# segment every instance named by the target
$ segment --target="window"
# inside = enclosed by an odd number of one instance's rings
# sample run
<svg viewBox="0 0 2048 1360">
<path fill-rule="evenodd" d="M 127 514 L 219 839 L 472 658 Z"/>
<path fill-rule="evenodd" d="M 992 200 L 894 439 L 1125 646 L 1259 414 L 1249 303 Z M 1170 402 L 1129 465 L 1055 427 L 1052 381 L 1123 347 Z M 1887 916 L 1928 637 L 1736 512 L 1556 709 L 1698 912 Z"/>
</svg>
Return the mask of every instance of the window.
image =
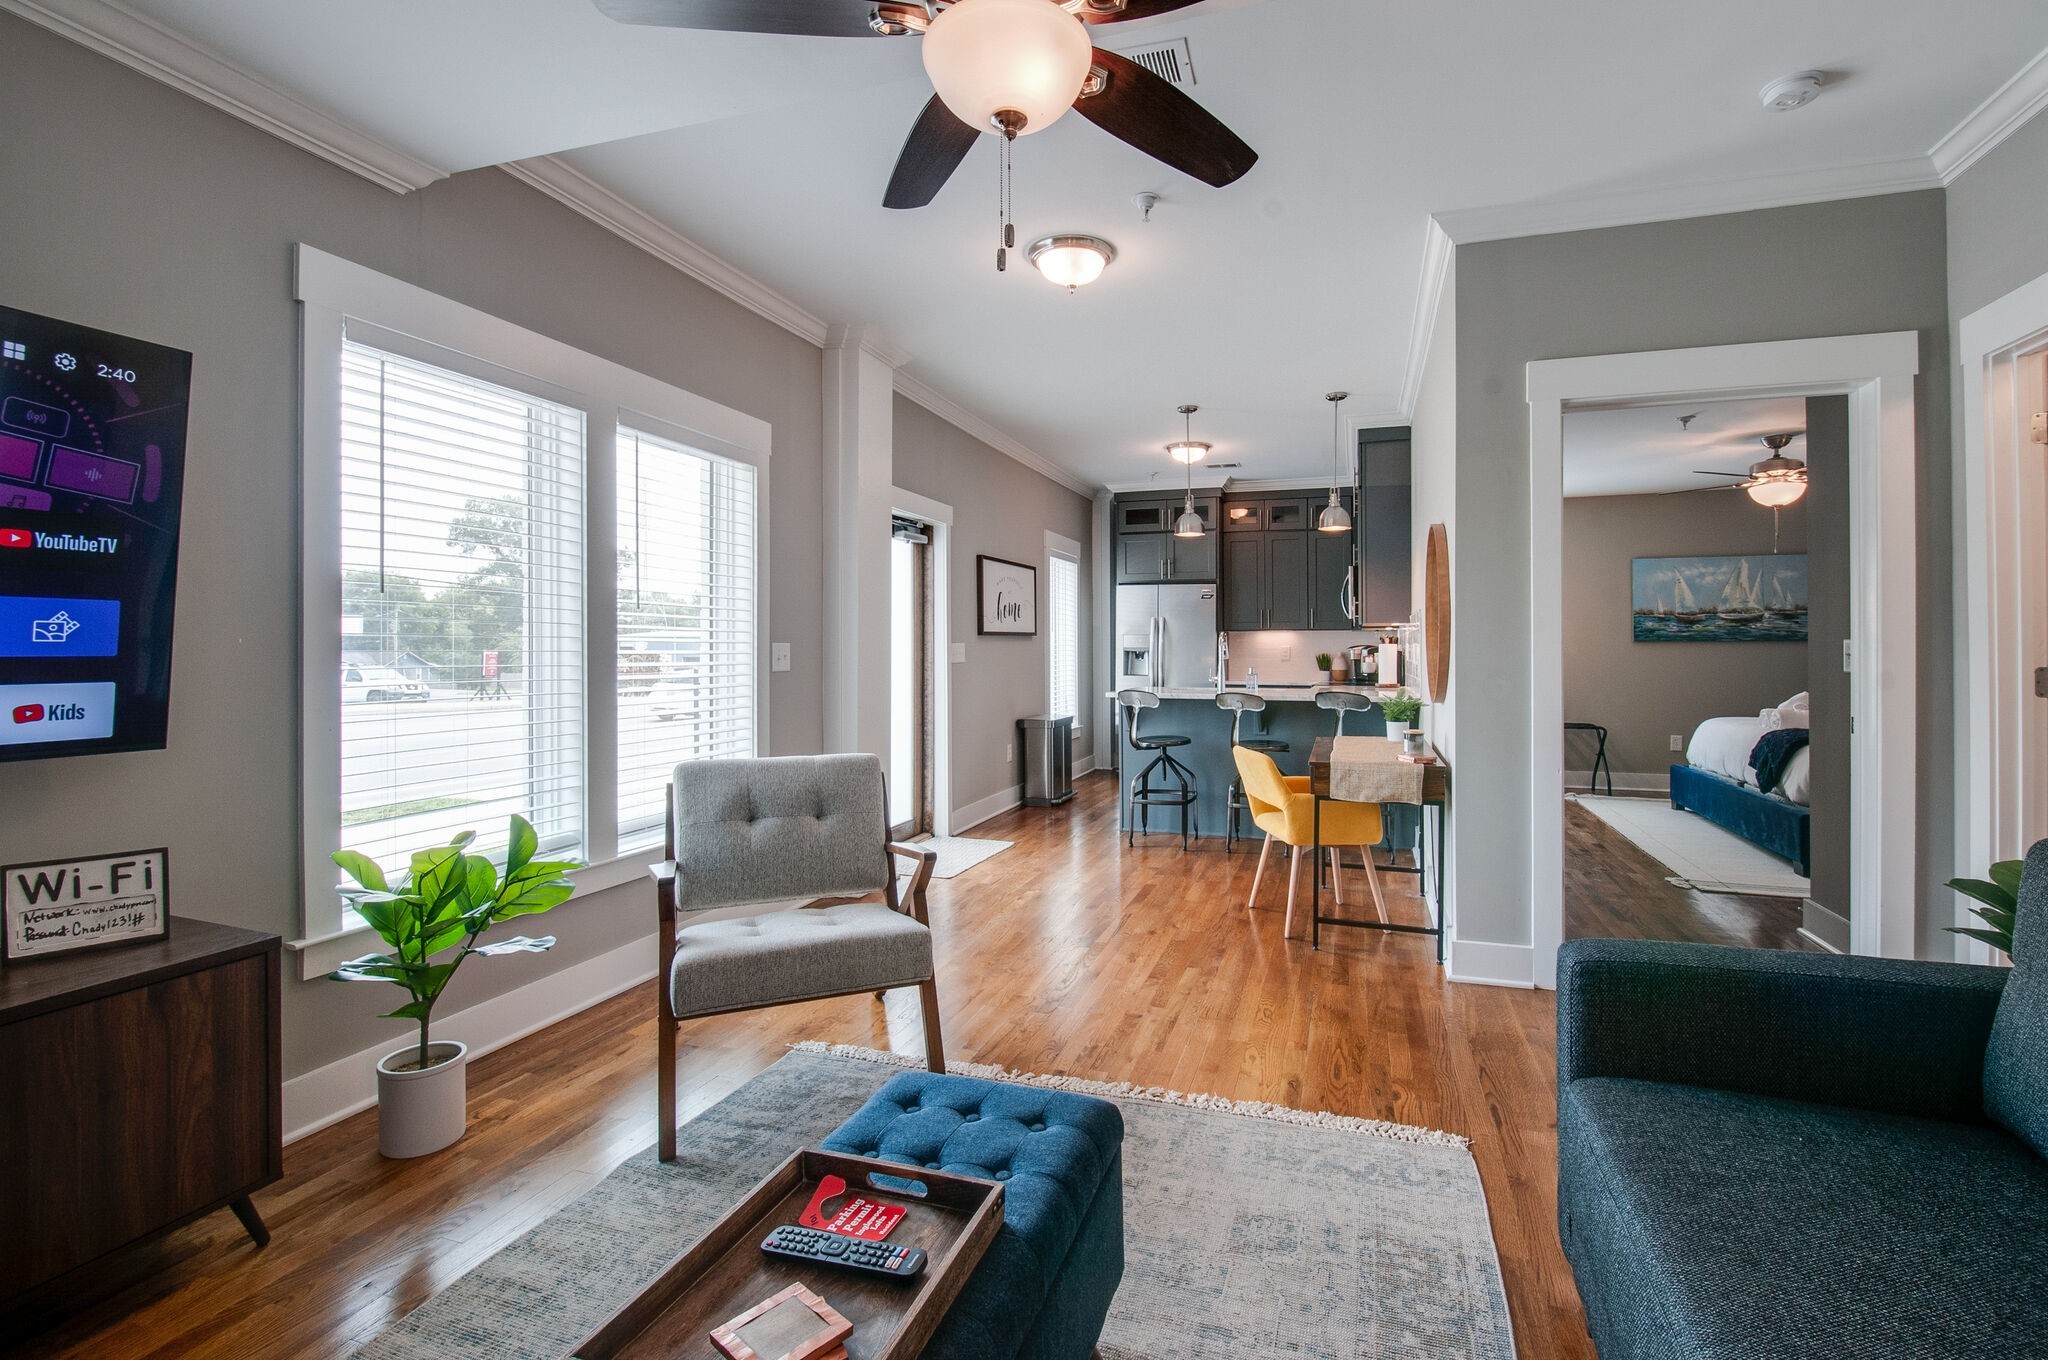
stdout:
<svg viewBox="0 0 2048 1360">
<path fill-rule="evenodd" d="M 677 762 L 693 759 L 743 757 L 755 755 L 755 473 L 752 467 L 624 426 L 617 433 L 618 836 L 621 849 L 660 842 L 667 784 Z"/>
<path fill-rule="evenodd" d="M 1054 552 L 1049 559 L 1048 617 L 1049 653 L 1049 711 L 1053 717 L 1072 717 L 1079 726 L 1079 566 L 1074 558 Z"/>
<path fill-rule="evenodd" d="M 549 853 L 588 862 L 574 877 L 585 892 L 644 878 L 644 847 L 659 840 L 663 789 L 676 762 L 766 749 L 765 708 L 756 673 L 765 634 L 766 525 L 757 508 L 773 433 L 764 421 L 302 244 L 296 258 L 296 295 L 301 307 L 301 826 L 304 939 L 297 942 L 302 977 L 317 976 L 362 951 L 361 922 L 344 908 L 330 851 L 346 845 L 398 871 L 411 851 L 473 828 L 484 851 L 499 852 L 511 812 L 531 817 Z"/>
<path fill-rule="evenodd" d="M 584 858 L 582 599 L 584 416 L 577 410 L 352 341 L 343 345 L 341 371 L 341 669 L 340 842 L 400 873 L 411 851 L 473 828 L 486 849 L 500 849 L 510 813 L 529 816 L 550 852 Z"/>
</svg>

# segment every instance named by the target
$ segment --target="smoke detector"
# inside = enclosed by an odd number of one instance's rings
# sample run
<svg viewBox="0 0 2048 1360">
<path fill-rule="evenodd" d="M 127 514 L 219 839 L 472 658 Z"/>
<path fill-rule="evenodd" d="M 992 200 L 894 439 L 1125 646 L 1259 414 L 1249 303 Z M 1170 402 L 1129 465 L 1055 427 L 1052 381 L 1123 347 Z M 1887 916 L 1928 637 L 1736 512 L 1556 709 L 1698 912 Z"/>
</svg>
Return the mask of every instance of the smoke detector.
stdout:
<svg viewBox="0 0 2048 1360">
<path fill-rule="evenodd" d="M 1760 99 L 1767 110 L 1781 112 L 1797 109 L 1813 101 L 1822 90 L 1825 80 L 1825 73 L 1818 70 L 1804 70 L 1768 83 L 1760 92 Z"/>
</svg>

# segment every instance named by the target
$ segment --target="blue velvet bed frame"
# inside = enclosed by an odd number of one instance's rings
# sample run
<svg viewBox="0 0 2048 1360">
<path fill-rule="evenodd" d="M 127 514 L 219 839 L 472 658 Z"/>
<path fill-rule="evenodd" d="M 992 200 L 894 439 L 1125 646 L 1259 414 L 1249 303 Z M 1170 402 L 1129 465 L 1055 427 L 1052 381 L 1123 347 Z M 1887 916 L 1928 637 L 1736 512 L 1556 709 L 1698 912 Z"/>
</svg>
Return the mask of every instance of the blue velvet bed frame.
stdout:
<svg viewBox="0 0 2048 1360">
<path fill-rule="evenodd" d="M 1687 765 L 1670 765 L 1670 799 L 1675 808 L 1692 811 L 1762 848 L 1791 861 L 1800 875 L 1810 876 L 1810 809 L 1767 795 L 1718 774 Z"/>
</svg>

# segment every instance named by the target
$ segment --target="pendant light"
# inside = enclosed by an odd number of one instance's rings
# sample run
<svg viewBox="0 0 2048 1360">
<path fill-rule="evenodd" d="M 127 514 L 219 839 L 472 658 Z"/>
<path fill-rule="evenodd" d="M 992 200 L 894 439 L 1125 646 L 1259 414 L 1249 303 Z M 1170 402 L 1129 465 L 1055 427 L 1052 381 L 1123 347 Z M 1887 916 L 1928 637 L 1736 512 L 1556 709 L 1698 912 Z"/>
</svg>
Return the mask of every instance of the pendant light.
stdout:
<svg viewBox="0 0 2048 1360">
<path fill-rule="evenodd" d="M 1341 418 L 1341 403 L 1351 395 L 1343 390 L 1326 394 L 1326 400 L 1331 403 L 1333 414 L 1333 479 L 1330 487 L 1328 503 L 1319 514 L 1316 528 L 1321 532 L 1334 534 L 1351 532 L 1353 525 L 1352 517 L 1341 503 L 1340 486 L 1345 480 L 1343 428 Z"/>
<path fill-rule="evenodd" d="M 1183 463 L 1186 475 L 1186 491 L 1183 511 L 1176 521 L 1173 531 L 1174 536 L 1184 538 L 1201 538 L 1207 531 L 1207 527 L 1196 510 L 1192 496 L 1192 466 L 1206 456 L 1212 446 L 1206 442 L 1193 441 L 1191 435 L 1191 416 L 1200 408 L 1195 405 L 1183 405 L 1177 408 L 1184 418 L 1184 440 L 1167 445 L 1167 451 L 1177 460 Z"/>
</svg>

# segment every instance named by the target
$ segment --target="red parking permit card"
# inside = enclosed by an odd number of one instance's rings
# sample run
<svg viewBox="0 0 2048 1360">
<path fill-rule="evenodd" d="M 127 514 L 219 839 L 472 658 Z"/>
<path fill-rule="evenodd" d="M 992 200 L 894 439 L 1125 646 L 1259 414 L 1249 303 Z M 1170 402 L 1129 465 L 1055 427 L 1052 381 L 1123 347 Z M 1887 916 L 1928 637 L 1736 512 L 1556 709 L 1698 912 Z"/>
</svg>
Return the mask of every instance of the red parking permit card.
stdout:
<svg viewBox="0 0 2048 1360">
<path fill-rule="evenodd" d="M 904 1207 L 880 1203 L 856 1195 L 835 1208 L 830 1202 L 847 1193 L 847 1185 L 843 1179 L 832 1174 L 823 1177 L 799 1220 L 802 1226 L 867 1240 L 884 1240 L 907 1213 Z"/>
</svg>

